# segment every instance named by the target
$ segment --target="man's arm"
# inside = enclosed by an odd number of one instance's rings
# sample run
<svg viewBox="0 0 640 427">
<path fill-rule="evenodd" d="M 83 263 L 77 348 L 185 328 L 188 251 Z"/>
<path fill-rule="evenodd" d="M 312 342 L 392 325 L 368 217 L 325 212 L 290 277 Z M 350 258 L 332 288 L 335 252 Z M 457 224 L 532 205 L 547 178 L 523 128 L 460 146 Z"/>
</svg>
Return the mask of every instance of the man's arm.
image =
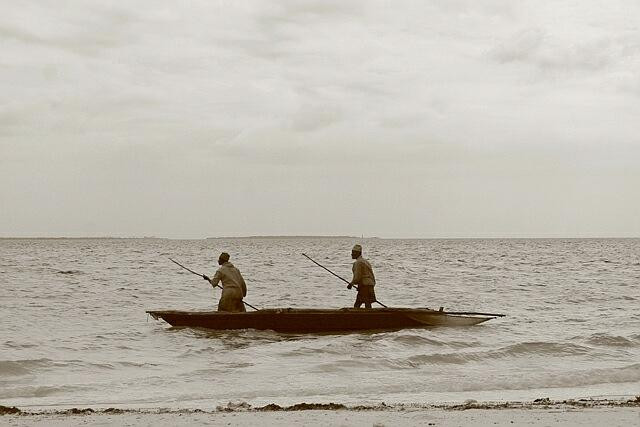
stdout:
<svg viewBox="0 0 640 427">
<path fill-rule="evenodd" d="M 238 272 L 239 273 L 240 283 L 242 289 L 243 295 L 243 297 L 246 297 L 247 291 L 246 283 L 245 283 L 244 279 L 240 273 Z"/>
<path fill-rule="evenodd" d="M 361 283 L 362 279 L 362 267 L 360 262 L 356 261 L 357 262 L 354 262 L 352 270 L 353 270 L 353 278 L 351 282 L 349 283 L 348 288 L 351 289 L 354 285 L 358 285 Z"/>
<path fill-rule="evenodd" d="M 221 275 L 220 269 L 218 269 L 215 274 L 213 278 L 209 279 L 209 281 L 214 288 L 216 287 L 222 278 L 222 273 Z"/>
<path fill-rule="evenodd" d="M 373 280 L 374 286 L 376 282 L 375 275 L 373 271 L 373 269 L 369 263 L 369 270 Z"/>
</svg>

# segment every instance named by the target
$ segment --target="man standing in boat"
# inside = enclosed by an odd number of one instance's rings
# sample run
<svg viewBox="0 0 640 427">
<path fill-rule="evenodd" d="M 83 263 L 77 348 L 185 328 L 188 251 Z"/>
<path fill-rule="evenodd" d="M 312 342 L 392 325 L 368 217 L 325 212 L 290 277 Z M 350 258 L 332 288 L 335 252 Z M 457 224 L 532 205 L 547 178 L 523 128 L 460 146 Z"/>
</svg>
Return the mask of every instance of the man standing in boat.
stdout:
<svg viewBox="0 0 640 427">
<path fill-rule="evenodd" d="M 362 246 L 356 243 L 352 250 L 351 256 L 355 261 L 352 268 L 353 274 L 353 280 L 348 284 L 347 288 L 350 289 L 354 286 L 356 286 L 358 290 L 356 300 L 354 304 L 354 308 L 360 308 L 363 303 L 365 304 L 365 308 L 371 308 L 373 302 L 376 302 L 376 298 L 374 290 L 375 283 L 375 277 L 370 263 L 362 257 Z"/>
<path fill-rule="evenodd" d="M 216 272 L 213 278 L 210 278 L 205 275 L 203 277 L 215 288 L 221 280 L 222 284 L 222 291 L 218 306 L 218 311 L 233 312 L 246 312 L 244 305 L 243 300 L 247 293 L 246 284 L 240 272 L 233 264 L 229 262 L 230 256 L 228 253 L 224 252 L 219 255 L 218 263 L 220 267 Z"/>
</svg>

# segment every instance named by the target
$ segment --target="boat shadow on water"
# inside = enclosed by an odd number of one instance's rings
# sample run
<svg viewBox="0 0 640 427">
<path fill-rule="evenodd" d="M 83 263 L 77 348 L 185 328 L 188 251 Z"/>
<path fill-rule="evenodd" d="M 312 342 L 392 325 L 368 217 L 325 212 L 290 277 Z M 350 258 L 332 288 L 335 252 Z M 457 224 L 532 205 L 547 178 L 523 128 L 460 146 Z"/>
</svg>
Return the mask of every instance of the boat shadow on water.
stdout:
<svg viewBox="0 0 640 427">
<path fill-rule="evenodd" d="M 252 328 L 229 330 L 217 330 L 200 327 L 178 326 L 170 326 L 163 331 L 174 332 L 186 332 L 191 334 L 194 338 L 201 339 L 246 339 L 266 341 L 277 341 L 288 340 L 292 341 L 306 339 L 313 337 L 357 335 L 364 336 L 375 336 L 384 333 L 390 333 L 402 331 L 406 332 L 430 330 L 436 329 L 436 326 L 427 326 L 410 329 L 404 328 L 381 328 L 353 331 L 349 330 L 302 333 L 298 332 L 282 332 L 266 329 L 256 329 Z M 451 326 L 450 328 L 465 328 L 462 326 Z"/>
</svg>

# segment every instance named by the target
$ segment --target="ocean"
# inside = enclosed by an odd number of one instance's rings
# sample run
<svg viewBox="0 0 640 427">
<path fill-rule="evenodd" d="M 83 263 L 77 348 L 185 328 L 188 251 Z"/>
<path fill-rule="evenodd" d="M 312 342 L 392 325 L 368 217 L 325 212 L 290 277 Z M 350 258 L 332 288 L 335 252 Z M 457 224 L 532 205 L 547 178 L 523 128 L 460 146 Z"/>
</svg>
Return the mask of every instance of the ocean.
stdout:
<svg viewBox="0 0 640 427">
<path fill-rule="evenodd" d="M 356 404 L 462 402 L 468 399 L 481 401 L 631 397 L 640 394 L 640 239 L 493 239 L 411 240 L 300 237 L 184 240 L 149 239 L 0 239 L 0 405 L 29 409 L 79 407 L 209 409 L 229 403 L 289 405 L 302 402 Z M 257 307 L 339 308 L 352 306 L 356 292 L 302 256 L 303 252 L 343 277 L 351 278 L 350 248 L 360 242 L 377 276 L 376 295 L 389 307 L 422 307 L 503 313 L 507 316 L 472 327 L 415 329 L 348 334 L 296 335 L 250 330 L 220 332 L 171 327 L 146 315 L 148 309 L 214 310 L 221 292 L 167 260 L 170 256 L 196 271 L 214 275 L 218 253 L 226 250 L 249 284 L 246 301 Z"/>
</svg>

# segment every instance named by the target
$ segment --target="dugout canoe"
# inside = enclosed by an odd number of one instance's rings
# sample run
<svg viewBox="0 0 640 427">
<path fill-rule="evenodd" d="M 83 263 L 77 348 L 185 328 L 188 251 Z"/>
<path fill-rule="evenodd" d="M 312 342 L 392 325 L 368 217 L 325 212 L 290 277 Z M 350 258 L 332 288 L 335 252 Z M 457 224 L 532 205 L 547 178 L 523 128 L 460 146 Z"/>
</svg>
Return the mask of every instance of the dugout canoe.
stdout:
<svg viewBox="0 0 640 427">
<path fill-rule="evenodd" d="M 499 314 L 464 312 L 449 312 L 424 308 L 383 308 L 361 309 L 350 308 L 336 309 L 308 309 L 278 308 L 236 313 L 209 311 L 150 310 L 146 312 L 156 320 L 161 319 L 175 327 L 184 327 L 203 328 L 216 330 L 253 329 L 292 333 L 308 333 L 341 332 L 388 329 L 386 330 L 443 326 L 469 326 L 478 324 L 505 315 Z"/>
</svg>

